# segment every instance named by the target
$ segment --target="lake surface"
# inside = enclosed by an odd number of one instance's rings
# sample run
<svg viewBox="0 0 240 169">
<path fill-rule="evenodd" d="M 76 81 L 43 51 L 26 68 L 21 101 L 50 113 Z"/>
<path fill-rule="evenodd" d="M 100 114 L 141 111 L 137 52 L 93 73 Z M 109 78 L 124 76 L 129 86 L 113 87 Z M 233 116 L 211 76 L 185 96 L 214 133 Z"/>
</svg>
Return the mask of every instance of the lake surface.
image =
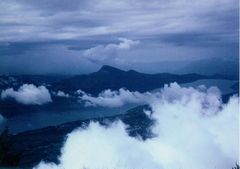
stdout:
<svg viewBox="0 0 240 169">
<path fill-rule="evenodd" d="M 7 110 L 3 110 L 10 114 L 14 114 L 9 116 L 5 116 L 5 121 L 1 128 L 8 126 L 12 134 L 13 133 L 17 133 L 25 131 L 30 130 L 36 129 L 44 127 L 57 125 L 68 122 L 80 120 L 89 119 L 100 117 L 111 116 L 124 113 L 128 110 L 139 105 L 135 104 L 129 104 L 118 108 L 96 107 L 87 107 L 77 102 L 68 102 L 68 100 L 58 102 L 54 102 L 49 105 L 34 107 L 25 106 L 21 107 L 15 107 L 9 106 Z M 200 85 L 204 85 L 207 87 L 215 86 L 219 88 L 223 94 L 233 93 L 235 91 L 230 87 L 237 81 L 223 80 L 212 80 L 206 79 L 208 80 L 198 80 L 191 83 L 181 84 L 181 86 L 186 87 L 196 87 Z M 0 114 L 4 112 L 0 110 Z M 153 91 L 161 90 L 157 89 Z"/>
<path fill-rule="evenodd" d="M 18 114 L 13 116 L 7 117 L 6 117 L 2 126 L 2 128 L 6 126 L 8 126 L 9 129 L 11 133 L 17 133 L 25 131 L 30 130 L 41 128 L 49 126 L 53 126 L 68 122 L 80 120 L 96 118 L 96 117 L 100 117 L 113 116 L 113 115 L 126 113 L 126 111 L 138 105 L 135 104 L 127 105 L 117 108 L 95 107 L 85 107 L 82 105 L 77 103 L 73 105 L 58 106 L 60 107 L 56 106 L 54 110 L 50 109 L 50 110 L 45 109 L 45 108 L 33 110 L 34 111 L 23 111 L 25 110 L 20 111 L 18 110 Z"/>
<path fill-rule="evenodd" d="M 204 79 L 202 80 L 198 80 L 194 82 L 189 83 L 181 84 L 182 87 L 197 87 L 201 85 L 205 85 L 208 88 L 213 86 L 218 87 L 223 95 L 226 94 L 232 93 L 235 91 L 230 87 L 238 81 L 225 80 L 211 79 Z"/>
</svg>

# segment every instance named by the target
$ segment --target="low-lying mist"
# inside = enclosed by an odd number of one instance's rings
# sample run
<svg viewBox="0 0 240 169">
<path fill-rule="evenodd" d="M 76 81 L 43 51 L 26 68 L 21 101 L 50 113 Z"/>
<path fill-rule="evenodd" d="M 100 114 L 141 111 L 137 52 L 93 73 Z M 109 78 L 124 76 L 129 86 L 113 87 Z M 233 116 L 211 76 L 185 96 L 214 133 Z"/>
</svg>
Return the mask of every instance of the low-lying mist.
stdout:
<svg viewBox="0 0 240 169">
<path fill-rule="evenodd" d="M 221 98 L 221 94 L 217 88 L 206 88 L 202 86 L 196 89 L 192 88 L 181 88 L 177 83 L 173 83 L 168 86 L 166 85 L 158 94 L 152 97 L 148 94 L 151 99 L 145 101 L 151 107 L 152 111 L 146 111 L 146 115 L 155 120 L 155 124 L 151 128 L 152 133 L 154 133 L 155 137 L 144 140 L 140 137 L 130 137 L 128 133 L 127 127 L 122 121 L 117 121 L 111 124 L 107 127 L 103 126 L 96 122 L 91 122 L 88 127 L 75 129 L 72 133 L 68 134 L 59 158 L 60 164 L 42 162 L 33 168 L 36 169 L 129 169 L 222 169 L 227 169 L 232 167 L 238 160 L 239 144 L 239 100 L 237 96 L 232 96 L 226 104 L 222 103 Z M 138 93 L 139 97 L 142 94 Z"/>
</svg>

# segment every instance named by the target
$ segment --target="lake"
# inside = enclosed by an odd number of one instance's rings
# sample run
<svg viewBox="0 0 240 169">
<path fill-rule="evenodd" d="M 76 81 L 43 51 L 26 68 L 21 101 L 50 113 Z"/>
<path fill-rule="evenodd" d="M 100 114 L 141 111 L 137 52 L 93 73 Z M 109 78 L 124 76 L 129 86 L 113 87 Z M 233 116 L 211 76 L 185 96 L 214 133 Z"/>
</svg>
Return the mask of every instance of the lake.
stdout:
<svg viewBox="0 0 240 169">
<path fill-rule="evenodd" d="M 3 127 L 8 126 L 12 134 L 13 133 L 17 133 L 25 131 L 30 130 L 51 126 L 57 125 L 68 122 L 79 120 L 89 119 L 98 117 L 111 116 L 124 113 L 128 110 L 138 105 L 136 104 L 131 104 L 125 105 L 121 107 L 115 108 L 99 107 L 86 107 L 82 104 L 75 101 L 70 101 L 70 103 L 67 99 L 63 100 L 51 103 L 52 104 L 41 106 L 24 106 L 14 107 L 10 106 L 5 110 L 9 116 L 5 116 L 5 121 L 2 126 Z M 211 80 L 208 79 L 204 80 L 198 80 L 191 83 L 181 84 L 182 87 L 196 87 L 200 85 L 204 85 L 207 87 L 215 86 L 219 88 L 223 94 L 233 93 L 235 91 L 230 87 L 237 81 L 223 80 Z M 156 89 L 156 91 L 161 89 Z"/>
</svg>

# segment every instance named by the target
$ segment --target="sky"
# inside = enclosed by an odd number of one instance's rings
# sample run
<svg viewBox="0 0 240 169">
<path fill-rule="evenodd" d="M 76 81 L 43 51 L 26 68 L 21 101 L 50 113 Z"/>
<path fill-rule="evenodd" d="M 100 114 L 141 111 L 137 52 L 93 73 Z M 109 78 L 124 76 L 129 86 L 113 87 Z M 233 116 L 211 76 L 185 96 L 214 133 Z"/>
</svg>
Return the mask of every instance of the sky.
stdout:
<svg viewBox="0 0 240 169">
<path fill-rule="evenodd" d="M 111 65 L 125 70 L 132 69 L 149 73 L 164 72 L 183 73 L 196 72 L 204 74 L 223 73 L 229 74 L 234 73 L 238 69 L 239 35 L 239 7 L 238 0 L 203 0 L 199 1 L 183 0 L 170 0 L 166 1 L 160 0 L 124 0 L 120 1 L 112 0 L 50 0 L 20 0 L 2 0 L 0 4 L 0 74 L 80 74 L 96 71 L 103 65 Z"/>
</svg>

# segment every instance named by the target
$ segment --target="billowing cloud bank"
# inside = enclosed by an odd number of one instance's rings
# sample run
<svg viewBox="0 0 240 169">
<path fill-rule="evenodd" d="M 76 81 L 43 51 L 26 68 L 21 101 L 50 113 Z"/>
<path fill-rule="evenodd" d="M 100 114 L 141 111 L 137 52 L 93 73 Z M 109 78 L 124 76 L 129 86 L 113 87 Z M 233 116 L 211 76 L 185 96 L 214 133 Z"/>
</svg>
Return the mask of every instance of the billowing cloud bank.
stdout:
<svg viewBox="0 0 240 169">
<path fill-rule="evenodd" d="M 167 88 L 167 84 L 164 89 L 159 91 L 147 92 L 141 93 L 137 91 L 130 91 L 126 89 L 122 88 L 116 91 L 111 90 L 109 89 L 105 90 L 98 94 L 98 96 L 92 96 L 92 95 L 80 90 L 79 90 L 75 93 L 78 94 L 81 101 L 85 103 L 85 106 L 92 106 L 113 107 L 120 107 L 124 105 L 125 104 L 129 104 L 133 103 L 138 104 L 151 104 L 153 101 L 162 97 L 170 97 L 174 98 L 179 96 L 176 96 L 174 91 L 173 91 L 176 87 L 177 85 L 176 84 L 172 84 L 171 90 L 170 89 L 169 88 L 166 92 L 165 88 Z M 215 92 L 218 97 L 220 97 L 220 92 L 217 87 L 212 87 L 207 91 Z M 198 87 L 198 90 L 207 90 L 205 86 L 203 85 Z M 187 89 L 182 88 L 182 89 L 185 93 L 186 90 L 190 91 L 194 89 L 191 88 Z M 169 93 L 171 91 L 173 92 L 171 93 L 173 94 Z"/>
<path fill-rule="evenodd" d="M 156 134 L 156 137 L 148 139 L 144 141 L 139 138 L 130 137 L 127 132 L 125 124 L 121 122 L 116 122 L 108 127 L 104 127 L 96 123 L 92 122 L 86 129 L 80 128 L 69 134 L 65 144 L 61 150 L 62 154 L 59 158 L 61 164 L 47 163 L 42 162 L 34 169 L 81 169 L 85 168 L 94 169 L 104 168 L 111 169 L 129 169 L 133 168 L 138 169 L 190 169 L 211 169 L 215 168 L 220 169 L 224 169 L 231 168 L 238 159 L 239 144 L 238 146 L 239 127 L 238 118 L 239 114 L 238 110 L 239 102 L 236 96 L 231 97 L 227 104 L 221 103 L 220 93 L 214 88 L 207 89 L 203 88 L 196 89 L 190 88 L 182 88 L 175 83 L 169 86 L 165 86 L 160 95 L 151 101 L 150 105 L 152 109 L 150 117 L 156 120 L 155 125 L 151 127 L 152 132 Z"/>
<path fill-rule="evenodd" d="M 81 95 L 79 97 L 83 103 L 84 101 L 86 106 L 93 106 L 112 107 L 120 107 L 128 103 L 144 103 L 149 102 L 160 94 L 158 92 L 154 93 L 147 92 L 143 93 L 137 92 L 132 92 L 126 89 L 124 89 L 122 88 L 117 91 L 113 91 L 109 89 L 103 91 L 96 97 L 90 95 L 80 90 L 77 91 L 77 93 Z"/>
<path fill-rule="evenodd" d="M 17 90 L 16 91 L 12 88 L 7 89 L 1 92 L 1 99 L 4 100 L 10 98 L 15 100 L 19 103 L 27 105 L 42 105 L 47 103 L 52 102 L 51 96 L 48 90 L 45 86 L 41 86 L 37 87 L 35 85 L 31 84 L 24 84 Z"/>
</svg>

